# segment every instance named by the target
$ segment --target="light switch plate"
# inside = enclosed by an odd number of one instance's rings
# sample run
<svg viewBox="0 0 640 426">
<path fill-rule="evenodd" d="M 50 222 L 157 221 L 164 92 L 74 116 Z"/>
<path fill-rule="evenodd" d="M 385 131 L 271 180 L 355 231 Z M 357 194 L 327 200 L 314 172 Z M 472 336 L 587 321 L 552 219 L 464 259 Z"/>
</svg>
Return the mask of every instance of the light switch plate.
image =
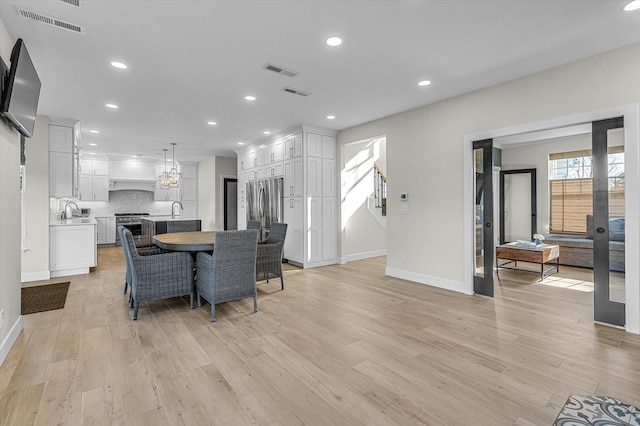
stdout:
<svg viewBox="0 0 640 426">
<path fill-rule="evenodd" d="M 409 213 L 409 206 L 407 205 L 402 205 L 401 208 L 401 214 L 406 215 Z"/>
</svg>

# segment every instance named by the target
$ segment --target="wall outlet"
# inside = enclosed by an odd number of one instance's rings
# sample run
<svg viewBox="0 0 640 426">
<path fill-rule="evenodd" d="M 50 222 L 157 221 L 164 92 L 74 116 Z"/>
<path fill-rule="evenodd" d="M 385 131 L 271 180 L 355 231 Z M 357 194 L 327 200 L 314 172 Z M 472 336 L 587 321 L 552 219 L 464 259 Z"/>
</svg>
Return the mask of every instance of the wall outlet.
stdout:
<svg viewBox="0 0 640 426">
<path fill-rule="evenodd" d="M 401 206 L 401 214 L 403 215 L 407 215 L 409 212 L 409 206 L 405 204 Z"/>
</svg>

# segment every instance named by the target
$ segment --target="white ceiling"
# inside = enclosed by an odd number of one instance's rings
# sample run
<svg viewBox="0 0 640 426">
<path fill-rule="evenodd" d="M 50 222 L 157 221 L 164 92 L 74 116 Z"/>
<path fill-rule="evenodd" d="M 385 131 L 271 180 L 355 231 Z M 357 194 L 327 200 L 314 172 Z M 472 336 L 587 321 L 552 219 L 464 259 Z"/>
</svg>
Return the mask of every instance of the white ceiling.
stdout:
<svg viewBox="0 0 640 426">
<path fill-rule="evenodd" d="M 161 158 L 162 149 L 177 141 L 176 160 L 199 161 L 211 155 L 233 156 L 239 141 L 250 142 L 263 138 L 265 129 L 274 132 L 302 123 L 339 130 L 640 41 L 640 12 L 621 12 L 626 0 L 603 0 L 329 1 L 81 0 L 81 8 L 59 1 L 1 0 L 0 13 L 12 38 L 23 38 L 43 83 L 38 114 L 80 120 L 83 130 L 82 147 L 100 153 Z M 79 34 L 19 17 L 15 5 L 82 26 L 86 32 Z M 295 79 L 262 70 L 266 62 L 301 72 Z M 339 35 L 345 42 L 334 49 L 324 44 L 327 36 Z M 280 91 L 285 85 L 312 93 L 305 98 Z M 118 70 L 108 65 L 113 59 L 127 63 L 128 70 Z M 432 86 L 417 87 L 418 80 L 433 80 Z M 109 101 L 121 106 L 115 111 L 103 107 Z M 258 97 L 252 104 L 244 100 L 247 93 Z M 101 133 L 93 136 L 87 130 L 97 129 Z M 219 123 L 214 127 L 207 125 L 209 119 Z M 331 113 L 336 120 L 325 119 Z"/>
</svg>

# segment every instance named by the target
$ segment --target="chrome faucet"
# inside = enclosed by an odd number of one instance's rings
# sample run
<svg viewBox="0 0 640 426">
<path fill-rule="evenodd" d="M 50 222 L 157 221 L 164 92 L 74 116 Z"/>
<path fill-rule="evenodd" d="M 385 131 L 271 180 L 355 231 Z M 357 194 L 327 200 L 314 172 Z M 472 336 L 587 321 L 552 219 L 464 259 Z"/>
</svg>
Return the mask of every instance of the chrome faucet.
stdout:
<svg viewBox="0 0 640 426">
<path fill-rule="evenodd" d="M 66 204 L 64 206 L 64 218 L 69 219 L 71 219 L 73 217 L 73 213 L 71 209 L 72 204 L 74 207 L 75 205 L 76 210 L 80 210 L 78 206 L 75 202 L 66 202 Z"/>
<path fill-rule="evenodd" d="M 175 219 L 175 206 L 176 204 L 179 205 L 180 209 L 184 211 L 182 203 L 179 201 L 174 201 L 171 206 L 171 215 L 172 219 Z"/>
</svg>

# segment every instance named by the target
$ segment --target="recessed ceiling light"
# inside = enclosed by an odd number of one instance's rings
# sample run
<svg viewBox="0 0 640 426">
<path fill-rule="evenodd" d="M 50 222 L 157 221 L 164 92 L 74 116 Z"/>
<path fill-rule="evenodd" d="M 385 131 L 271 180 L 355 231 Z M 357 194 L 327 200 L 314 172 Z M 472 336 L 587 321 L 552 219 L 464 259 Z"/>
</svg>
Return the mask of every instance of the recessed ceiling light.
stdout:
<svg viewBox="0 0 640 426">
<path fill-rule="evenodd" d="M 270 131 L 264 131 L 263 134 L 268 135 L 272 134 L 271 133 Z"/>
<path fill-rule="evenodd" d="M 628 12 L 633 11 L 640 9 L 640 0 L 633 0 L 625 5 L 623 9 L 623 10 Z"/>
<path fill-rule="evenodd" d="M 242 142 L 239 142 L 236 144 L 240 145 L 244 145 L 246 143 Z"/>
<path fill-rule="evenodd" d="M 89 152 L 89 155 L 96 155 L 96 153 L 94 152 Z"/>
<path fill-rule="evenodd" d="M 137 155 L 133 155 L 130 157 L 134 158 L 137 158 Z"/>
<path fill-rule="evenodd" d="M 95 143 L 89 143 L 90 146 L 97 146 L 97 144 Z"/>
<path fill-rule="evenodd" d="M 418 84 L 420 86 L 429 86 L 431 83 L 431 81 L 427 80 L 421 80 L 423 81 L 419 81 Z"/>
<path fill-rule="evenodd" d="M 121 62 L 117 61 L 112 61 L 111 64 L 114 67 L 120 69 L 127 69 L 127 65 Z"/>
<path fill-rule="evenodd" d="M 247 95 L 246 97 L 245 95 L 245 100 L 250 101 L 255 101 L 256 99 L 256 97 L 252 95 Z"/>
<path fill-rule="evenodd" d="M 334 115 L 327 115 L 326 118 L 330 120 L 332 120 L 336 118 Z"/>
<path fill-rule="evenodd" d="M 217 124 L 216 122 L 212 121 L 208 121 L 207 124 L 212 126 L 216 126 Z"/>
<path fill-rule="evenodd" d="M 340 37 L 332 36 L 327 39 L 326 42 L 329 46 L 334 47 L 338 46 L 342 44 L 342 40 Z"/>
<path fill-rule="evenodd" d="M 114 104 L 108 103 L 104 105 L 108 108 L 114 109 L 118 109 L 118 106 Z"/>
<path fill-rule="evenodd" d="M 100 132 L 97 130 L 89 130 L 89 132 L 94 134 L 98 134 Z"/>
</svg>

